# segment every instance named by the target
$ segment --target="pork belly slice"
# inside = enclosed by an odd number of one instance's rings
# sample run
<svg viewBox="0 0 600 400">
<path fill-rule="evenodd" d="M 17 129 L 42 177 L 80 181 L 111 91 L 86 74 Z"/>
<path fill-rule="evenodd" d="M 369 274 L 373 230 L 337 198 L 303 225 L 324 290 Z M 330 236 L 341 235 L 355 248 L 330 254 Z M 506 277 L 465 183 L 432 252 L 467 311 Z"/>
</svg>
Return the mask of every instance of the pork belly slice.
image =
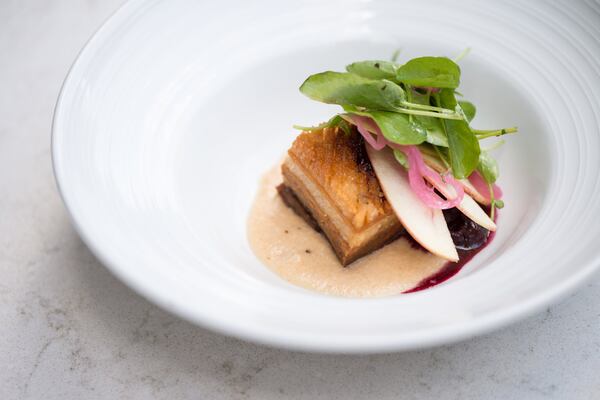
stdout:
<svg viewBox="0 0 600 400">
<path fill-rule="evenodd" d="M 285 188 L 292 191 L 294 196 L 304 209 L 304 214 L 291 196 L 282 196 L 288 205 L 306 219 L 306 215 L 311 216 L 328 239 L 342 264 L 347 265 L 359 258 L 376 250 L 399 236 L 404 230 L 385 197 L 367 155 L 363 139 L 354 129 L 349 135 L 336 128 L 326 128 L 321 130 L 301 133 L 294 142 L 282 167 Z"/>
<path fill-rule="evenodd" d="M 276 189 L 286 205 L 290 208 L 299 216 L 309 225 L 318 232 L 322 232 L 318 223 L 314 218 L 308 209 L 306 209 L 302 203 L 298 198 L 292 189 L 287 186 L 282 182 Z"/>
</svg>

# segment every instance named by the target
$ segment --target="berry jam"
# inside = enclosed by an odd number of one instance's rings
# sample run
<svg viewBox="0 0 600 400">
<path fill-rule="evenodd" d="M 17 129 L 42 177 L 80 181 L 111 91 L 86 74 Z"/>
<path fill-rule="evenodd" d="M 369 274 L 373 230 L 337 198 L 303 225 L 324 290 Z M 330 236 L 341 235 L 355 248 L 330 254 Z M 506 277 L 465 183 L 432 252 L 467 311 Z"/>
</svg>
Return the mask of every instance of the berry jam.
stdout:
<svg viewBox="0 0 600 400">
<path fill-rule="evenodd" d="M 467 251 L 476 249 L 482 246 L 487 242 L 489 231 L 474 222 L 465 216 L 462 212 L 455 208 L 454 208 L 443 211 L 445 219 L 453 241 L 457 250 Z"/>
<path fill-rule="evenodd" d="M 459 262 L 448 262 L 436 273 L 420 282 L 417 286 L 403 293 L 411 293 L 423 290 L 439 284 L 449 279 L 460 271 L 464 265 L 474 257 L 478 253 L 491 243 L 495 235 L 495 232 L 491 232 L 473 222 L 469 219 L 456 208 L 443 211 L 452 239 L 456 246 L 459 257 Z M 413 247 L 417 248 L 421 246 L 407 235 Z M 495 222 L 497 219 L 497 211 L 496 215 Z"/>
</svg>

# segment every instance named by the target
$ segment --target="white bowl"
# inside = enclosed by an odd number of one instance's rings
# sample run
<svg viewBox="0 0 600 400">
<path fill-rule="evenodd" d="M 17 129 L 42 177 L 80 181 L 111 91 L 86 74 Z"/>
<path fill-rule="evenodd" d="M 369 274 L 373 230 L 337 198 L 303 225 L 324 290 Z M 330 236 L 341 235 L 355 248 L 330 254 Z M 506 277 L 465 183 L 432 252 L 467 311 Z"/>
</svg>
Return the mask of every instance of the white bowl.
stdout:
<svg viewBox="0 0 600 400">
<path fill-rule="evenodd" d="M 56 178 L 67 207 L 82 238 L 107 267 L 137 291 L 163 307 L 191 321 L 236 336 L 276 346 L 315 351 L 369 352 L 408 349 L 445 343 L 485 332 L 519 319 L 559 299 L 587 279 L 599 265 L 600 210 L 599 171 L 600 16 L 598 4 L 579 2 L 573 4 L 480 2 L 312 1 L 206 2 L 179 0 L 175 1 L 131 1 L 121 8 L 87 44 L 68 75 L 57 105 L 53 129 L 53 155 Z M 461 91 L 479 107 L 475 126 L 485 128 L 519 125 L 520 133 L 509 138 L 499 158 L 506 206 L 502 211 L 496 240 L 451 280 L 423 292 L 376 299 L 350 299 L 329 297 L 289 285 L 257 261 L 246 242 L 246 219 L 261 174 L 277 162 L 296 134 L 290 125 L 318 123 L 337 109 L 305 99 L 296 89 L 308 74 L 328 69 L 339 70 L 356 59 L 386 58 L 399 46 L 403 60 L 418 55 L 455 55 L 468 45 L 474 50 L 461 63 L 463 74 Z"/>
</svg>

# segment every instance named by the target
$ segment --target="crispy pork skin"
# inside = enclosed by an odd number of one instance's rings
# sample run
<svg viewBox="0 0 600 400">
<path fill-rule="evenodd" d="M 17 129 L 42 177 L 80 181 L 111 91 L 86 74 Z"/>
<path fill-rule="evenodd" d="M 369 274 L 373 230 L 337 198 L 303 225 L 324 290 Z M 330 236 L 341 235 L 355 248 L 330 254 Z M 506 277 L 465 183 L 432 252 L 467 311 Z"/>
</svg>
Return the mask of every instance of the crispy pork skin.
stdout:
<svg viewBox="0 0 600 400">
<path fill-rule="evenodd" d="M 307 216 L 312 218 L 328 239 L 342 264 L 347 265 L 359 258 L 372 252 L 399 236 L 403 230 L 400 223 L 386 199 L 374 173 L 361 137 L 354 129 L 349 135 L 336 128 L 326 128 L 321 130 L 301 133 L 294 142 L 282 167 L 284 186 L 279 189 L 285 202 L 306 220 L 310 220 Z"/>
</svg>

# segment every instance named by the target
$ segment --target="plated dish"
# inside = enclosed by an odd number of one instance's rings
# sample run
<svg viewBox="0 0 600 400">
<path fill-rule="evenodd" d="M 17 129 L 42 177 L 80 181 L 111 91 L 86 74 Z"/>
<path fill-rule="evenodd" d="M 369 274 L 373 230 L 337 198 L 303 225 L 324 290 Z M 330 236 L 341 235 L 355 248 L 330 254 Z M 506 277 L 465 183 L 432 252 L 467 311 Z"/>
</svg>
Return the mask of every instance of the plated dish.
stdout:
<svg viewBox="0 0 600 400">
<path fill-rule="evenodd" d="M 312 351 L 363 353 L 412 349 L 448 343 L 490 331 L 537 312 L 566 296 L 589 278 L 599 265 L 600 160 L 599 156 L 600 50 L 597 33 L 600 10 L 593 3 L 577 2 L 567 6 L 556 2 L 452 2 L 344 1 L 343 8 L 335 2 L 280 2 L 270 1 L 213 3 L 184 0 L 175 2 L 134 0 L 127 2 L 89 41 L 69 72 L 58 99 L 52 129 L 52 157 L 57 184 L 72 222 L 85 244 L 113 274 L 149 300 L 191 322 L 226 334 L 274 346 Z M 304 289 L 276 276 L 257 258 L 248 244 L 246 220 L 252 208 L 258 180 L 292 145 L 295 135 L 289 123 L 313 124 L 343 111 L 338 106 L 307 100 L 297 88 L 312 73 L 328 70 L 342 71 L 352 59 L 387 59 L 397 45 L 406 46 L 401 53 L 404 61 L 424 55 L 456 55 L 467 45 L 475 50 L 461 61 L 460 91 L 479 108 L 472 126 L 486 130 L 516 124 L 520 131 L 493 153 L 502 170 L 497 183 L 505 191 L 495 238 L 451 279 L 429 289 L 406 294 L 367 298 L 342 298 Z"/>
<path fill-rule="evenodd" d="M 289 281 L 311 289 L 342 296 L 377 296 L 414 292 L 439 284 L 455 274 L 494 238 L 497 210 L 503 207 L 502 190 L 495 184 L 499 174 L 498 164 L 490 153 L 505 142 L 499 141 L 483 149 L 485 139 L 518 132 L 516 127 L 486 130 L 475 129 L 471 125 L 477 108 L 458 91 L 462 72 L 457 62 L 467 54 L 467 50 L 454 60 L 444 57 L 417 57 L 402 63 L 383 60 L 365 60 L 346 65 L 346 72 L 329 71 L 310 75 L 299 90 L 313 100 L 341 106 L 343 111 L 316 127 L 296 127 L 302 131 L 289 149 L 281 167 L 282 180 L 278 181 L 278 167 L 266 177 L 249 218 L 249 238 L 255 252 L 265 264 Z"/>
</svg>

